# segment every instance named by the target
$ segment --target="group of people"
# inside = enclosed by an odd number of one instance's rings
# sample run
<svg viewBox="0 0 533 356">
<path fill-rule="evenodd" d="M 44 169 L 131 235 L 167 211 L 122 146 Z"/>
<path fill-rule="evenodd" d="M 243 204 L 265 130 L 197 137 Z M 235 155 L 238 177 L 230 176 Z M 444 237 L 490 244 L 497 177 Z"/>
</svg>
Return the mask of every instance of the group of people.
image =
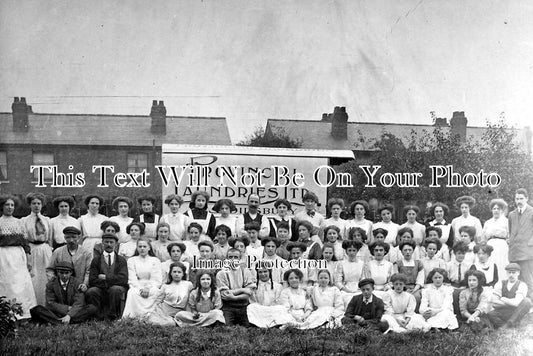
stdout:
<svg viewBox="0 0 533 356">
<path fill-rule="evenodd" d="M 384 204 L 379 210 L 381 221 L 375 222 L 364 219 L 370 208 L 365 200 L 357 200 L 348 207 L 352 220 L 340 218 L 346 204 L 342 198 L 332 198 L 327 203 L 329 219 L 318 213 L 318 196 L 308 191 L 302 198 L 304 208 L 293 215 L 291 203 L 283 198 L 275 201 L 276 215 L 268 217 L 260 213 L 260 197 L 253 194 L 248 196 L 248 211 L 238 216 L 232 199 L 220 199 L 209 210 L 210 196 L 206 191 L 195 191 L 186 212 L 180 211 L 184 199 L 174 194 L 164 198 L 171 212 L 160 217 L 155 212 L 155 198 L 147 196 L 137 199 L 142 211 L 136 218 L 129 217 L 134 203 L 127 196 L 113 199 L 113 206 L 118 215 L 109 218 L 98 213 L 104 198 L 91 194 L 83 200 L 89 211 L 77 220 L 68 215 L 75 203 L 71 196 L 57 197 L 53 202 L 60 215 L 51 219 L 41 214 L 46 196 L 31 192 L 25 199 L 32 213 L 20 220 L 12 216 L 19 201 L 13 196 L 0 196 L 0 294 L 23 304 L 24 318 L 46 323 L 76 323 L 92 318 L 140 318 L 154 324 L 170 326 L 254 325 L 258 327 L 291 327 L 305 329 L 353 324 L 385 332 L 403 332 L 411 330 L 456 329 L 463 325 L 477 331 L 518 325 L 531 308 L 533 288 L 533 209 L 527 203 L 527 190 L 517 189 L 515 196 L 516 209 L 507 215 L 507 203 L 501 199 L 492 200 L 489 206 L 494 216 L 483 224 L 469 213 L 476 201 L 468 195 L 456 199 L 461 215 L 448 222 L 449 207 L 439 201 L 431 205 L 432 219 L 423 224 L 418 221 L 419 207 L 412 205 L 404 207 L 405 224 L 393 223 L 394 206 Z"/>
</svg>

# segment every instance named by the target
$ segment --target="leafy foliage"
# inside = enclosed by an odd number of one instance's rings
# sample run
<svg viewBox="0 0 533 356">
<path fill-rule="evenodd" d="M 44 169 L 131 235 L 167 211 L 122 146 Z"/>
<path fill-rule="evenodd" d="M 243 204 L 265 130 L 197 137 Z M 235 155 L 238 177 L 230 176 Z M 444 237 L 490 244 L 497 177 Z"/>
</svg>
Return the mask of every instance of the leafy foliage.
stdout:
<svg viewBox="0 0 533 356">
<path fill-rule="evenodd" d="M 302 145 L 302 141 L 298 139 L 294 139 L 289 135 L 281 128 L 277 128 L 275 132 L 271 132 L 265 133 L 265 130 L 261 127 L 256 127 L 253 133 L 249 135 L 242 141 L 236 144 L 239 146 L 269 147 L 290 148 L 300 148 Z"/>
<path fill-rule="evenodd" d="M 375 198 L 382 203 L 387 202 L 399 207 L 409 204 L 416 204 L 423 207 L 429 202 L 442 201 L 454 209 L 454 199 L 462 195 L 472 195 L 478 203 L 471 213 L 484 220 L 492 217 L 487 205 L 491 199 L 501 198 L 512 204 L 514 200 L 514 191 L 519 187 L 533 188 L 533 165 L 530 155 L 516 144 L 516 132 L 509 129 L 501 119 L 496 125 L 488 124 L 482 137 L 478 142 L 468 138 L 466 142 L 461 143 L 458 136 L 452 134 L 450 130 L 436 127 L 432 132 L 425 130 L 420 134 L 413 131 L 406 142 L 390 133 L 384 132 L 378 141 L 370 142 L 364 138 L 355 143 L 360 148 L 371 148 L 370 158 L 364 162 L 357 160 L 340 165 L 338 171 L 351 173 L 354 187 L 350 188 L 331 187 L 328 196 L 340 196 L 349 201 Z M 453 171 L 463 175 L 467 173 L 477 174 L 481 169 L 486 173 L 496 172 L 501 176 L 502 182 L 497 188 L 483 187 L 447 187 L 446 179 L 440 179 L 441 187 L 431 187 L 431 165 L 453 166 Z M 389 188 L 383 186 L 377 180 L 375 188 L 366 187 L 367 179 L 359 164 L 382 165 L 376 176 L 377 179 L 383 173 L 422 173 L 422 177 L 418 179 L 419 187 L 403 187 L 395 185 Z M 456 211 L 452 216 L 456 216 L 460 213 Z"/>
<path fill-rule="evenodd" d="M 9 300 L 4 296 L 0 296 L 0 338 L 3 338 L 16 331 L 17 325 L 17 320 L 16 315 L 23 315 L 22 305 L 14 300 Z"/>
</svg>

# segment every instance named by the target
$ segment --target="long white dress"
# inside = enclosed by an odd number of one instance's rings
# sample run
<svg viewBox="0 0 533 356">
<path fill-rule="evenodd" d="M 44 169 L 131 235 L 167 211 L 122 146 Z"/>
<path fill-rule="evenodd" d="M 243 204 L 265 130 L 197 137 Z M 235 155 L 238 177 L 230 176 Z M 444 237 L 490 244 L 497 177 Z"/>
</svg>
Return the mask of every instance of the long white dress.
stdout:
<svg viewBox="0 0 533 356">
<path fill-rule="evenodd" d="M 364 265 L 364 261 L 357 260 L 351 263 L 347 258 L 339 263 L 338 271 L 337 275 L 335 279 L 337 287 L 341 292 L 344 302 L 345 308 L 352 298 L 354 296 L 361 293 L 358 284 L 361 279 Z M 343 290 L 344 287 L 348 290 Z"/>
<path fill-rule="evenodd" d="M 492 218 L 486 221 L 482 233 L 482 240 L 487 241 L 487 245 L 491 245 L 494 249 L 490 256 L 489 261 L 497 265 L 499 277 L 503 280 L 507 278 L 507 274 L 505 268 L 509 263 L 508 255 L 509 253 L 508 239 L 509 235 L 509 229 L 508 220 L 504 215 L 497 219 Z"/>
<path fill-rule="evenodd" d="M 17 315 L 17 318 L 31 318 L 29 311 L 32 307 L 37 306 L 34 289 L 30 273 L 27 268 L 27 258 L 23 246 L 2 246 L 0 249 L 0 296 L 6 296 L 8 300 L 15 299 L 17 302 L 22 304 L 23 314 L 22 316 Z M 13 217 L 0 216 L 0 239 L 9 239 L 15 237 L 18 239 L 24 239 L 26 235 L 26 231 L 23 224 L 20 220 Z"/>
<path fill-rule="evenodd" d="M 336 328 L 341 326 L 341 320 L 344 314 L 344 301 L 338 288 L 334 286 L 327 286 L 323 288 L 319 286 L 314 286 L 311 295 L 311 300 L 312 304 L 315 309 L 303 323 L 299 323 L 298 328 L 303 329 L 312 329 L 323 325 L 329 328 Z"/>
<path fill-rule="evenodd" d="M 38 305 L 46 305 L 46 285 L 48 281 L 46 270 L 50 263 L 52 252 L 51 244 L 52 242 L 52 233 L 50 219 L 39 214 L 39 218 L 43 225 L 45 230 L 43 234 L 37 234 L 36 229 L 36 215 L 33 213 L 21 219 L 26 229 L 28 241 L 30 243 L 31 251 L 32 277 L 32 281 L 35 293 L 36 299 Z"/>
<path fill-rule="evenodd" d="M 292 319 L 286 312 L 285 308 L 280 301 L 280 296 L 283 289 L 282 285 L 275 282 L 271 285 L 270 281 L 265 282 L 261 281 L 257 281 L 257 288 L 250 298 L 251 304 L 248 305 L 247 312 L 249 322 L 254 325 L 261 328 L 267 328 L 286 324 L 292 321 Z"/>
<path fill-rule="evenodd" d="M 101 236 L 104 234 L 100 227 L 103 221 L 107 220 L 106 216 L 99 214 L 94 215 L 87 213 L 79 218 L 78 220 L 80 223 L 82 234 L 84 238 L 82 245 L 84 247 L 91 253 L 91 256 L 93 256 L 94 245 L 101 242 Z"/>
<path fill-rule="evenodd" d="M 155 307 L 148 319 L 149 322 L 157 325 L 166 326 L 175 326 L 176 322 L 174 318 L 177 313 L 186 309 L 190 291 L 194 288 L 190 281 L 183 280 L 178 283 L 174 282 L 170 284 L 163 284 L 160 289 L 159 294 L 157 297 Z"/>
<path fill-rule="evenodd" d="M 280 295 L 280 303 L 284 306 L 285 310 L 285 314 L 288 315 L 291 320 L 292 321 L 287 324 L 291 325 L 295 325 L 299 323 L 295 320 L 295 316 L 299 318 L 303 317 L 306 313 L 313 310 L 311 299 L 307 298 L 307 291 L 303 288 L 294 289 L 289 287 L 283 289 Z"/>
<path fill-rule="evenodd" d="M 162 284 L 161 277 L 161 262 L 155 257 L 149 256 L 143 257 L 139 256 L 135 256 L 127 260 L 128 270 L 128 280 L 129 288 L 123 314 L 123 318 L 140 318 L 148 316 L 152 311 L 155 306 L 155 302 L 159 292 L 159 288 Z M 141 296 L 140 291 L 143 288 L 149 288 L 149 296 L 145 298 Z"/>
<path fill-rule="evenodd" d="M 453 310 L 453 287 L 445 285 L 443 285 L 438 288 L 431 284 L 425 287 L 422 291 L 422 297 L 420 307 L 420 314 L 423 314 L 425 311 L 435 309 L 442 309 L 439 313 L 429 318 L 426 322 L 428 327 L 432 328 L 451 329 L 458 329 L 458 322 Z"/>
<path fill-rule="evenodd" d="M 389 328 L 386 332 L 392 331 L 401 333 L 413 330 L 419 330 L 428 331 L 429 328 L 422 315 L 415 313 L 416 303 L 415 297 L 411 294 L 405 291 L 398 293 L 391 289 L 384 294 L 383 300 L 385 307 L 385 312 L 380 320 L 388 322 Z M 403 321 L 407 318 L 411 318 L 405 327 L 400 326 L 399 321 Z"/>
</svg>

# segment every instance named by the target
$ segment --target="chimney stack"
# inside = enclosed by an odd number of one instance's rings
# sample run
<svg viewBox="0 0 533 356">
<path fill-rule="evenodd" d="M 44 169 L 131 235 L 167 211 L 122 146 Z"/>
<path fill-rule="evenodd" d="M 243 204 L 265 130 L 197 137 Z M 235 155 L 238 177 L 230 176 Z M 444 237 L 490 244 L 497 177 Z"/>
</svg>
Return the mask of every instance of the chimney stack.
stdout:
<svg viewBox="0 0 533 356">
<path fill-rule="evenodd" d="M 27 105 L 25 97 L 21 97 L 19 101 L 19 97 L 14 97 L 14 101 L 12 104 L 13 126 L 13 130 L 19 132 L 27 132 L 29 127 L 29 121 L 28 114 L 32 113 L 31 106 Z"/>
<path fill-rule="evenodd" d="M 331 135 L 336 139 L 343 140 L 347 140 L 347 127 L 348 115 L 345 107 L 335 107 L 331 119 Z"/>
<path fill-rule="evenodd" d="M 448 126 L 447 119 L 448 118 L 435 118 L 434 126 L 439 127 L 444 127 Z"/>
<path fill-rule="evenodd" d="M 450 121 L 450 125 L 452 134 L 457 135 L 459 136 L 460 140 L 460 142 L 466 142 L 466 140 L 467 118 L 465 116 L 463 111 L 459 112 L 460 111 L 455 111 L 457 112 L 453 112 L 453 115 Z"/>
<path fill-rule="evenodd" d="M 151 132 L 155 134 L 166 134 L 166 108 L 163 101 L 153 100 L 150 114 L 152 123 L 151 124 Z"/>
</svg>

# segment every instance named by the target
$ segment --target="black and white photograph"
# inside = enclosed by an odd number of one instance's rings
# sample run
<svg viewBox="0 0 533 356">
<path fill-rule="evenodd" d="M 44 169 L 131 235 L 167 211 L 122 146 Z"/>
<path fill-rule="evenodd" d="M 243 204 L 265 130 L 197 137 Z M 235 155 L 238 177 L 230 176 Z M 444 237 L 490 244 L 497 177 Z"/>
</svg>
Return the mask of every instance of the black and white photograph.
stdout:
<svg viewBox="0 0 533 356">
<path fill-rule="evenodd" d="M 529 355 L 533 347 L 533 207 L 532 106 L 533 72 L 533 3 L 527 1 L 347 0 L 227 0 L 81 1 L 5 0 L 0 3 L 0 355 L 168 355 L 172 354 L 347 355 Z"/>
</svg>

